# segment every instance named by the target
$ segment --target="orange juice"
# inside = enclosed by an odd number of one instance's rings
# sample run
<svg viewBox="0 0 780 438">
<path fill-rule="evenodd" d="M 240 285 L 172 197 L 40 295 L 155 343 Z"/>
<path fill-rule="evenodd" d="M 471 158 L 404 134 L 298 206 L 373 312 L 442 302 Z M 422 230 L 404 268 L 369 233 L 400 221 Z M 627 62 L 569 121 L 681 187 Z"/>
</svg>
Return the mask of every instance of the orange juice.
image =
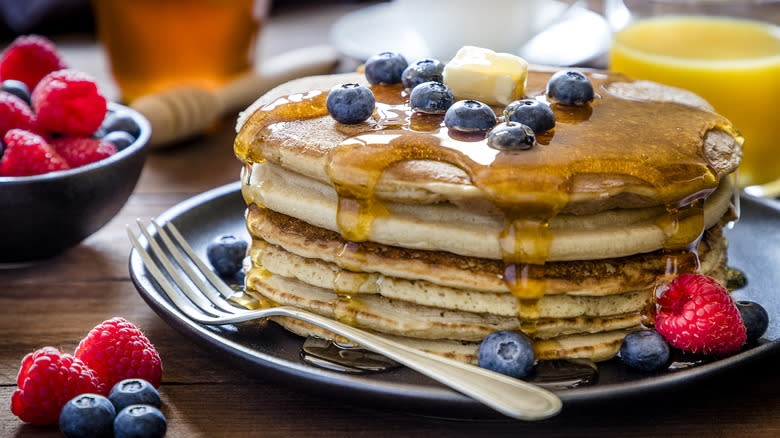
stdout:
<svg viewBox="0 0 780 438">
<path fill-rule="evenodd" d="M 636 78 L 651 80 L 690 90 L 707 99 L 719 113 L 730 119 L 745 138 L 742 163 L 739 176 L 740 185 L 761 184 L 780 178 L 780 119 L 777 108 L 780 103 L 780 27 L 744 19 L 681 15 L 642 19 L 632 24 L 616 34 L 610 56 L 610 69 Z"/>
<path fill-rule="evenodd" d="M 121 90 L 124 100 L 128 102 L 142 95 L 184 85 L 214 89 L 241 73 L 249 70 L 254 62 L 254 44 L 262 16 L 262 0 L 93 0 L 99 38 L 108 51 L 113 75 Z"/>
</svg>

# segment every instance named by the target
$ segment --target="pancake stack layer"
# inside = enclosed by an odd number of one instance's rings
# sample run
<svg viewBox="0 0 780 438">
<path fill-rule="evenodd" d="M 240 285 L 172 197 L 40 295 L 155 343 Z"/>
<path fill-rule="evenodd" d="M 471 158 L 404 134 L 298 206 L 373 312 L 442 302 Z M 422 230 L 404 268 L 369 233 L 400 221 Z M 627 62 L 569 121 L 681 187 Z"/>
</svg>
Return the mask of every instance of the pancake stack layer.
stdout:
<svg viewBox="0 0 780 438">
<path fill-rule="evenodd" d="M 412 113 L 400 84 L 371 86 L 378 103 L 373 117 L 362 123 L 347 126 L 332 119 L 325 108 L 326 91 L 338 83 L 366 83 L 361 74 L 346 74 L 306 78 L 287 83 L 268 93 L 241 115 L 234 152 L 243 163 L 243 193 L 248 205 L 246 225 L 253 238 L 246 281 L 247 291 L 268 304 L 298 306 L 432 352 L 474 363 L 479 342 L 492 331 L 521 329 L 533 339 L 537 358 L 588 358 L 598 361 L 613 357 L 626 333 L 651 323 L 655 294 L 671 274 L 696 270 L 723 281 L 727 247 L 720 229 L 732 216 L 730 175 L 739 163 L 741 139 L 730 124 L 693 93 L 596 71 L 588 74 L 598 97 L 586 106 L 551 105 L 557 120 L 555 128 L 537 136 L 537 145 L 526 151 L 499 151 L 488 147 L 483 134 L 448 131 L 439 115 Z M 542 100 L 550 72 L 530 71 L 525 96 Z M 306 323 L 279 318 L 275 321 L 299 335 L 334 336 Z"/>
</svg>

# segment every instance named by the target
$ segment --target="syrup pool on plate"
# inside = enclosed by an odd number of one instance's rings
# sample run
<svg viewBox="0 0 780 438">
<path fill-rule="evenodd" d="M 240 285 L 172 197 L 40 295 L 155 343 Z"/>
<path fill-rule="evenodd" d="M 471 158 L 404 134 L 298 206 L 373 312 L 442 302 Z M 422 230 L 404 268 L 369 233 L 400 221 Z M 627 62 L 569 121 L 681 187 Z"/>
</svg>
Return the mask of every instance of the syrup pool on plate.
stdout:
<svg viewBox="0 0 780 438">
<path fill-rule="evenodd" d="M 610 69 L 640 79 L 652 80 L 693 91 L 708 100 L 718 112 L 730 120 L 745 138 L 740 175 L 740 185 L 764 184 L 780 177 L 780 158 L 776 141 L 780 134 L 780 127 L 774 108 L 780 100 L 780 27 L 745 19 L 679 15 L 641 19 L 631 24 L 616 34 L 610 56 Z"/>
</svg>

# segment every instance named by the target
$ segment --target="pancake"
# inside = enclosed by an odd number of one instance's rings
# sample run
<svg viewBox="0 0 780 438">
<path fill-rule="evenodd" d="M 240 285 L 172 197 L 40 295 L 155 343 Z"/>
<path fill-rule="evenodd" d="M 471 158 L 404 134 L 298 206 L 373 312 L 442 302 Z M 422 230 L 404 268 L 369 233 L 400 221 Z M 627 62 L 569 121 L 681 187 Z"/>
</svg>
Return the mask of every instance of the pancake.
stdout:
<svg viewBox="0 0 780 438">
<path fill-rule="evenodd" d="M 534 342 L 535 357 L 539 360 L 564 359 L 588 359 L 598 362 L 610 359 L 618 353 L 622 339 L 632 330 L 614 330 L 600 333 L 569 335 Z M 384 334 L 388 339 L 428 352 L 460 361 L 477 365 L 477 354 L 480 343 L 474 342 L 449 340 L 445 339 L 431 340 Z M 349 344 L 349 342 L 319 327 L 301 321 L 283 317 L 273 317 L 269 318 L 293 333 L 303 337 L 313 336 L 325 339 L 330 339 Z"/>
<path fill-rule="evenodd" d="M 621 104 L 634 103 L 630 108 L 618 107 L 619 114 L 606 114 L 592 130 L 594 138 L 583 138 L 584 131 L 577 126 L 579 113 L 569 114 L 569 124 L 561 113 L 557 114 L 558 123 L 555 129 L 555 139 L 562 137 L 564 128 L 571 130 L 572 142 L 581 147 L 589 142 L 595 147 L 614 147 L 620 154 L 604 157 L 602 162 L 581 163 L 572 170 L 567 204 L 561 211 L 582 213 L 608 210 L 616 207 L 633 208 L 664 205 L 666 195 L 659 191 L 661 187 L 669 187 L 658 170 L 637 165 L 647 161 L 642 150 L 634 151 L 637 135 L 659 135 L 658 141 L 669 141 L 665 137 L 670 131 L 676 135 L 675 143 L 683 145 L 685 135 L 690 135 L 697 149 L 694 153 L 706 163 L 707 170 L 695 165 L 697 175 L 711 172 L 709 188 L 737 168 L 741 155 L 741 140 L 732 126 L 726 119 L 712 115 L 710 106 L 698 96 L 688 91 L 644 81 L 635 82 L 618 75 L 593 74 L 594 87 L 603 94 L 604 100 L 622 95 Z M 379 106 L 376 117 L 358 125 L 346 125 L 336 122 L 324 112 L 302 114 L 302 109 L 291 108 L 292 117 L 282 119 L 273 130 L 264 130 L 266 123 L 253 123 L 263 118 L 263 104 L 277 107 L 286 102 L 279 97 L 302 93 L 311 100 L 325 95 L 311 90 L 328 90 L 335 85 L 345 83 L 367 84 L 362 74 L 344 74 L 304 78 L 281 85 L 262 97 L 239 116 L 235 151 L 243 162 L 269 161 L 323 183 L 332 184 L 327 171 L 333 150 L 345 141 L 364 132 L 376 131 L 398 121 L 387 121 L 395 108 Z M 376 184 L 375 197 L 387 201 L 437 203 L 446 201 L 459 205 L 491 206 L 486 195 L 463 169 L 443 161 L 411 159 L 396 163 L 384 169 Z M 527 95 L 542 94 L 550 72 L 529 72 Z M 690 157 L 681 155 L 679 150 L 669 149 L 665 161 L 671 170 L 690 161 Z M 659 126 L 655 129 L 642 129 L 641 125 L 667 122 L 690 123 L 689 133 L 682 129 L 676 132 L 673 126 Z M 674 197 L 681 199 L 695 193 L 697 189 L 680 180 Z M 630 125 L 615 129 L 615 123 L 629 111 L 637 111 Z M 670 103 L 681 104 L 653 107 L 655 103 Z"/>
<path fill-rule="evenodd" d="M 506 227 L 506 221 L 502 215 L 462 209 L 449 203 L 430 205 L 415 205 L 387 202 L 382 204 L 383 213 L 374 217 L 367 238 L 371 241 L 393 246 L 448 252 L 481 258 L 502 259 L 503 253 L 500 238 Z M 667 232 L 661 224 L 667 214 L 667 210 L 660 208 L 620 209 L 586 215 L 557 215 L 549 221 L 550 240 L 544 261 L 590 260 L 619 257 L 662 249 L 668 238 Z M 286 215 L 298 218 L 312 225 L 339 232 L 339 198 L 333 187 L 287 171 L 268 162 L 254 165 L 243 192 L 246 200 Z M 728 210 L 733 192 L 730 182 L 726 179 L 704 203 L 704 228 L 709 228 L 719 221 Z M 522 242 L 525 252 L 533 253 L 534 239 Z M 696 236 L 702 231 L 699 225 Z"/>
<path fill-rule="evenodd" d="M 353 293 L 374 293 L 380 276 L 414 280 L 442 286 L 485 292 L 506 293 L 511 291 L 503 279 L 505 265 L 501 261 L 459 256 L 450 253 L 409 249 L 368 242 L 349 242 L 338 234 L 252 204 L 247 210 L 247 222 L 249 233 L 257 239 L 249 250 L 255 265 L 287 272 L 286 276 L 307 275 L 307 271 L 315 271 L 317 276 L 330 278 L 328 288 Z M 666 261 L 661 253 L 649 253 L 614 259 L 570 262 L 550 262 L 529 271 L 529 277 L 545 280 L 545 294 L 606 295 L 651 287 L 666 268 Z M 720 224 L 705 231 L 698 250 L 702 271 L 725 283 L 722 272 L 726 259 L 726 244 Z M 272 244 L 269 250 L 264 251 L 266 242 Z"/>
<path fill-rule="evenodd" d="M 417 305 L 376 295 L 366 295 L 345 297 L 323 288 L 312 286 L 297 280 L 268 273 L 261 269 L 254 269 L 247 272 L 246 282 L 249 293 L 281 305 L 289 305 L 301 308 L 362 328 L 383 333 L 423 339 L 450 339 L 476 342 L 493 332 L 501 330 L 521 330 L 523 323 L 522 318 L 472 313 Z M 642 315 L 634 313 L 607 317 L 542 318 L 535 321 L 532 337 L 543 339 L 574 333 L 596 333 L 614 329 L 637 328 L 641 322 Z"/>
<path fill-rule="evenodd" d="M 251 235 L 305 258 L 322 260 L 353 272 L 378 273 L 392 277 L 422 280 L 444 286 L 488 292 L 509 292 L 509 288 L 503 278 L 505 265 L 502 261 L 459 256 L 440 251 L 426 251 L 383 245 L 372 242 L 349 242 L 337 233 L 310 225 L 303 221 L 251 204 L 247 212 L 247 226 Z M 545 294 L 569 293 L 574 294 L 603 295 L 650 287 L 666 269 L 666 260 L 657 253 L 635 255 L 627 258 L 605 259 L 596 261 L 552 262 L 530 268 L 528 275 L 532 278 L 545 278 Z M 720 225 L 707 230 L 699 247 L 703 272 L 717 273 L 717 265 L 725 264 L 726 252 Z M 361 278 L 358 283 L 370 283 L 371 279 Z M 709 248 L 717 252 L 711 258 Z"/>
<path fill-rule="evenodd" d="M 481 291 L 444 286 L 424 280 L 398 278 L 376 273 L 356 272 L 343 269 L 334 264 L 315 259 L 307 259 L 260 240 L 255 240 L 250 251 L 254 266 L 262 266 L 271 273 L 290 278 L 343 295 L 355 296 L 365 294 L 377 294 L 391 299 L 404 301 L 424 306 L 512 317 L 568 318 L 582 316 L 606 316 L 641 312 L 651 304 L 655 283 L 636 290 L 624 289 L 618 293 L 603 295 L 595 295 L 580 289 L 558 294 L 545 294 L 540 300 L 534 314 L 529 314 L 508 290 L 498 293 Z M 725 242 L 720 238 L 715 247 L 702 249 L 700 272 L 722 281 L 725 264 Z M 610 281 L 610 278 L 592 277 L 594 283 L 598 280 Z"/>
<path fill-rule="evenodd" d="M 586 358 L 598 361 L 613 357 L 625 335 L 650 323 L 656 295 L 665 282 L 682 271 L 699 271 L 723 282 L 727 247 L 720 230 L 733 215 L 731 174 L 740 162 L 742 140 L 732 125 L 691 92 L 604 72 L 587 72 L 597 95 L 592 103 L 576 107 L 547 102 L 543 92 L 551 71 L 530 71 L 525 96 L 548 103 L 557 117 L 554 129 L 537 135 L 534 147 L 523 151 L 498 151 L 489 147 L 481 134 L 462 134 L 444 127 L 441 116 L 412 113 L 400 85 L 372 85 L 377 102 L 372 118 L 354 125 L 340 124 L 329 116 L 324 104 L 328 89 L 340 83 L 366 83 L 362 75 L 350 74 L 305 78 L 284 84 L 262 97 L 239 117 L 234 151 L 244 165 L 241 177 L 248 229 L 253 238 L 245 291 L 267 304 L 299 307 L 434 353 L 474 363 L 480 340 L 498 330 L 521 330 L 533 338 L 537 359 Z M 333 338 L 333 334 L 293 319 L 273 318 L 295 334 Z"/>
</svg>

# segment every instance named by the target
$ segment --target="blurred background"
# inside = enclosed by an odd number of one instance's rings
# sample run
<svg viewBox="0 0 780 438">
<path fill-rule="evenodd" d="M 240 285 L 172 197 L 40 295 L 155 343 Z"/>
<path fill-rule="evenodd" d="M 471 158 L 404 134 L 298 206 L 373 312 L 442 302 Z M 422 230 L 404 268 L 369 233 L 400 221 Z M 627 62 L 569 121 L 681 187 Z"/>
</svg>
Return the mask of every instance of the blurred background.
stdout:
<svg viewBox="0 0 780 438">
<path fill-rule="evenodd" d="M 0 0 L 0 38 L 9 41 L 18 35 L 33 33 L 48 36 L 52 36 L 71 33 L 95 33 L 95 19 L 89 0 Z M 280 14 L 294 9 L 323 7 L 344 4 L 342 5 L 377 3 L 376 1 L 356 0 L 279 0 L 271 2 L 271 14 Z"/>
</svg>

